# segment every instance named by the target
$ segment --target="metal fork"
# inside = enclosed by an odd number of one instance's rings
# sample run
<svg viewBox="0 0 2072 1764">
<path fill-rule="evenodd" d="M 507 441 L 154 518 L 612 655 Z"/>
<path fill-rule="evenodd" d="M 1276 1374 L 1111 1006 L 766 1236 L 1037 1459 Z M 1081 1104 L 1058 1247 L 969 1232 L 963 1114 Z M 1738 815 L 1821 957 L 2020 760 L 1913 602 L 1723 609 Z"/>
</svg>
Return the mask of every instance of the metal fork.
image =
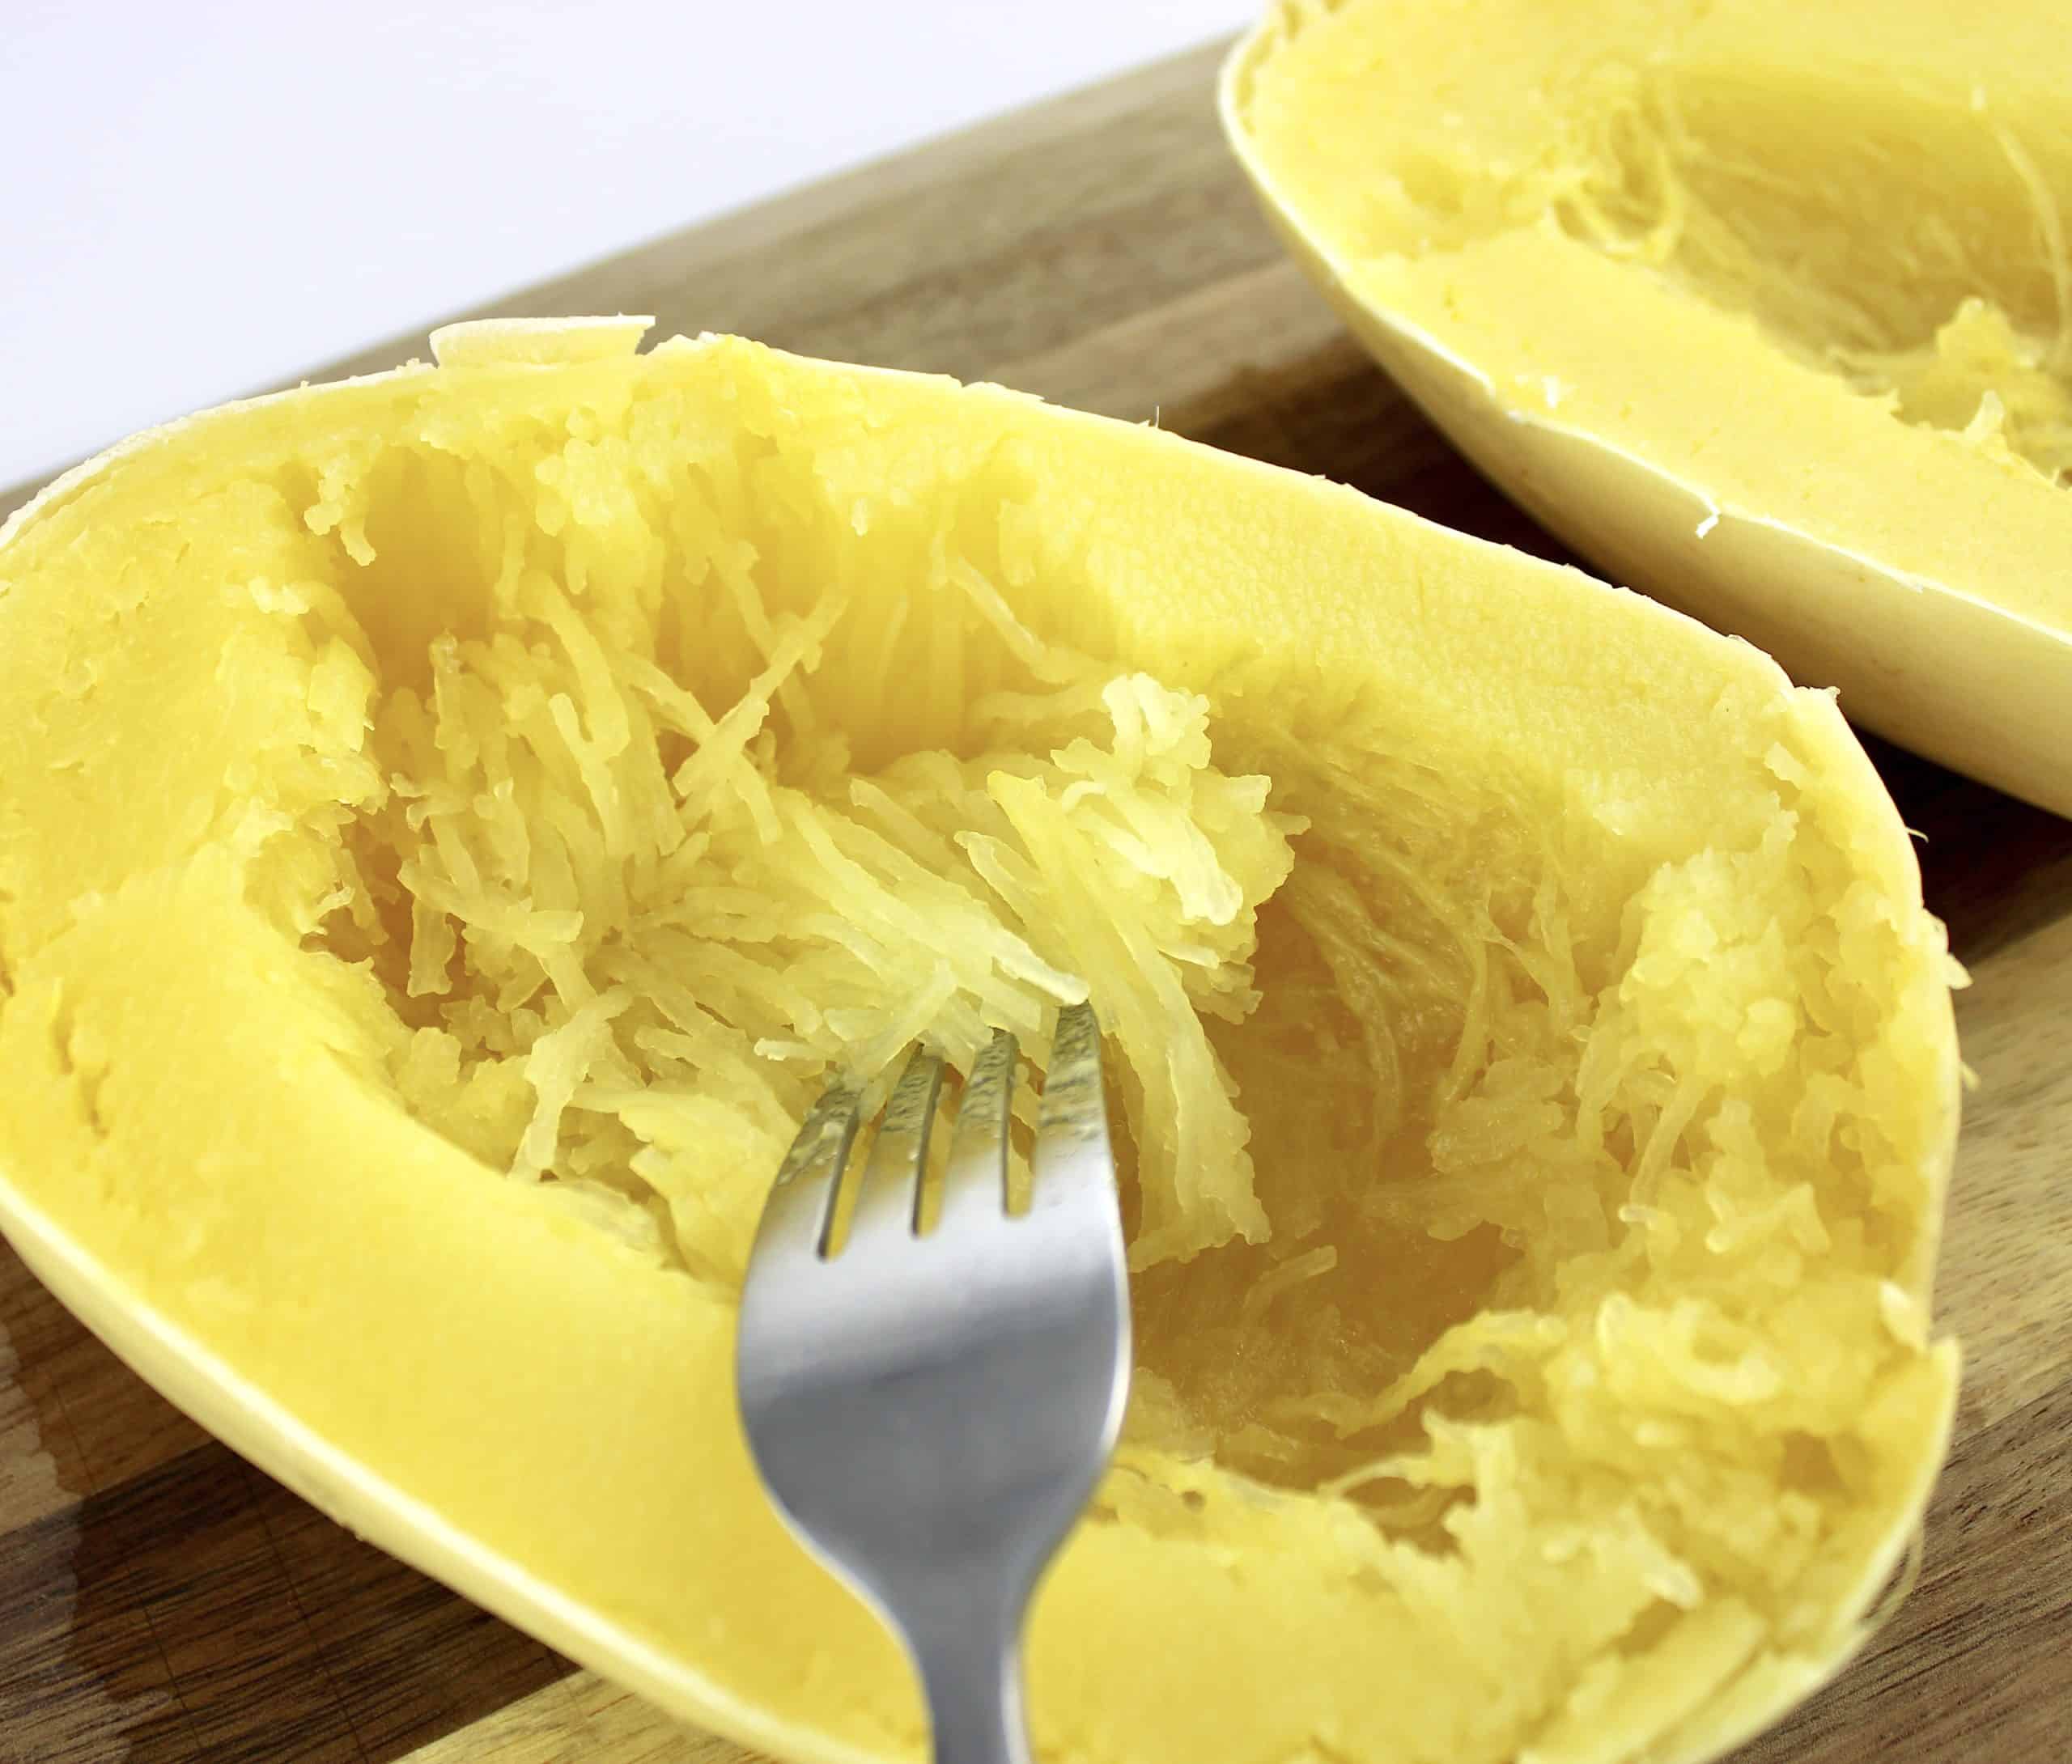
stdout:
<svg viewBox="0 0 2072 1764">
<path fill-rule="evenodd" d="M 748 1439 L 764 1481 L 797 1536 L 902 1635 L 919 1672 L 943 1764 L 1026 1764 L 1020 1653 L 1025 1609 L 1042 1571 L 1084 1508 L 1115 1446 L 1127 1389 L 1130 1333 L 1124 1253 L 1102 1093 L 1099 1030 L 1089 1006 L 1061 1012 L 1040 1107 L 1028 1211 L 1007 1210 L 1008 1124 L 1017 1049 L 1013 1037 L 999 1033 L 976 1060 L 961 1100 L 933 1228 L 922 1232 L 921 1181 L 941 1084 L 941 1059 L 917 1049 L 894 1089 L 866 1164 L 845 1242 L 830 1253 L 843 1173 L 860 1122 L 860 1092 L 838 1083 L 810 1111 L 786 1158 L 762 1216 L 748 1268 L 738 1324 L 737 1389 Z"/>
</svg>

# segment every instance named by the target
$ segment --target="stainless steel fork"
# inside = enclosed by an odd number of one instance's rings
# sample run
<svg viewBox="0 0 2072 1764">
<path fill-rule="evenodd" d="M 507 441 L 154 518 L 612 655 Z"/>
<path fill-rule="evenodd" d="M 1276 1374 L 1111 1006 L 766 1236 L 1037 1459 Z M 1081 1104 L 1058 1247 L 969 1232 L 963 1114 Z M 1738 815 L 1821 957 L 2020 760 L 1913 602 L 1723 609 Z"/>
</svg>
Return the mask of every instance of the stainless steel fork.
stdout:
<svg viewBox="0 0 2072 1764">
<path fill-rule="evenodd" d="M 902 1636 L 919 1674 L 943 1764 L 1026 1764 L 1019 1644 L 1027 1605 L 1043 1570 L 1084 1508 L 1112 1451 L 1123 1415 L 1130 1363 L 1127 1274 L 1102 1086 L 1099 1030 L 1089 1006 L 1061 1012 L 1040 1106 L 1028 1210 L 1007 1208 L 1008 1122 L 1017 1051 L 1013 1037 L 999 1033 L 976 1061 L 957 1112 L 935 1223 L 922 1230 L 921 1181 L 941 1084 L 941 1060 L 917 1049 L 894 1089 L 864 1170 L 845 1241 L 832 1245 L 843 1175 L 860 1121 L 859 1092 L 838 1084 L 811 1110 L 783 1164 L 759 1226 L 743 1291 L 737 1359 L 741 1409 L 756 1463 L 792 1530 Z"/>
</svg>

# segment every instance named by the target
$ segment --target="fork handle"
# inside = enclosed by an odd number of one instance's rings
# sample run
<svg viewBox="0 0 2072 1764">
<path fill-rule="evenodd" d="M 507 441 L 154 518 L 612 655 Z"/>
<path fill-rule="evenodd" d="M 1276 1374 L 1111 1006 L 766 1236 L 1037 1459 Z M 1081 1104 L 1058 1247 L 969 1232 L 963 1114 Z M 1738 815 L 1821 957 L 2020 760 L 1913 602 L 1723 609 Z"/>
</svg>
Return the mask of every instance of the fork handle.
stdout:
<svg viewBox="0 0 2072 1764">
<path fill-rule="evenodd" d="M 1023 1705 L 1019 1639 L 982 1622 L 964 1627 L 944 1623 L 928 1635 L 914 1637 L 915 1651 L 931 1719 L 935 1764 L 1031 1764 Z"/>
</svg>

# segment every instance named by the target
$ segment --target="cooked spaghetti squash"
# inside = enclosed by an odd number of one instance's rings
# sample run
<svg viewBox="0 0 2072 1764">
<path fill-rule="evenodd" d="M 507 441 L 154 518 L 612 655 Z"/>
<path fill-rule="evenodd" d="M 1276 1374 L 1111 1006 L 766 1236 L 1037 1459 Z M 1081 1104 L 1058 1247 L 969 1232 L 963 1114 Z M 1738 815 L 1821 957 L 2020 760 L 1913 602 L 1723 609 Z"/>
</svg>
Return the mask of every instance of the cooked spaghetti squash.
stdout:
<svg viewBox="0 0 2072 1764">
<path fill-rule="evenodd" d="M 1945 1444 L 1955 1364 L 1928 1310 L 1955 1107 L 1948 962 L 1896 811 L 1827 697 L 1794 689 L 1767 659 L 1647 601 L 1303 478 L 1000 391 L 798 360 L 718 337 L 635 354 L 637 323 L 448 333 L 442 364 L 232 407 L 139 439 L 61 482 L 0 535 L 0 1222 L 55 1289 L 176 1401 L 355 1528 L 694 1719 L 801 1758 L 903 1758 L 922 1742 L 918 1698 L 890 1639 L 788 1541 L 752 1476 L 730 1391 L 733 1296 L 761 1198 L 802 1110 L 839 1062 L 879 1070 L 919 1034 L 963 1062 L 996 1024 L 1040 1054 L 1056 1007 L 1092 993 L 1113 1051 L 1141 1355 L 1119 1458 L 1040 1600 L 1030 1636 L 1033 1721 L 1047 1758 L 1488 1761 L 1697 1758 L 1775 1715 L 1846 1657 L 1921 1512 Z"/>
</svg>

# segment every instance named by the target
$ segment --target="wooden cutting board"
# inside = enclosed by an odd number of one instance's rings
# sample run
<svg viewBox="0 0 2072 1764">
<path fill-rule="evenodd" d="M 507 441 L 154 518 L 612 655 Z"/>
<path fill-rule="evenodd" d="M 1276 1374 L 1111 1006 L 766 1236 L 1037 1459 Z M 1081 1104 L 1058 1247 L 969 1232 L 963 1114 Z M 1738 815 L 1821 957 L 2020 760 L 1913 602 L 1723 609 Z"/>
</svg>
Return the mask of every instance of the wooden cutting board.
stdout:
<svg viewBox="0 0 2072 1764">
<path fill-rule="evenodd" d="M 1561 549 L 1480 481 L 1364 358 L 1272 244 L 1223 148 L 1212 116 L 1213 52 L 1202 51 L 996 123 L 586 269 L 486 309 L 501 313 L 654 312 L 660 333 L 733 330 L 801 352 L 989 379 L 1343 481 L 1454 525 L 1559 558 Z M 6 1764 L 741 1764 L 738 1749 L 679 1727 L 331 1524 L 166 1406 L 101 1347 L 0 1246 L 0 1759 Z M 1921 1583 L 1868 1655 L 1796 1719 L 1739 1754 L 1739 1764 L 1832 1764 L 1904 1755 L 1915 1764 L 2072 1758 L 2072 826 L 1876 743 L 1871 750 L 1921 845 L 1929 898 L 1976 982 L 1959 1000 L 1959 1028 L 1979 1083 L 1968 1104 L 1941 1289 L 1942 1320 L 1966 1342 L 1967 1375 L 1954 1455 L 1930 1514 Z M 364 371 L 427 352 L 418 334 L 316 372 Z"/>
</svg>

